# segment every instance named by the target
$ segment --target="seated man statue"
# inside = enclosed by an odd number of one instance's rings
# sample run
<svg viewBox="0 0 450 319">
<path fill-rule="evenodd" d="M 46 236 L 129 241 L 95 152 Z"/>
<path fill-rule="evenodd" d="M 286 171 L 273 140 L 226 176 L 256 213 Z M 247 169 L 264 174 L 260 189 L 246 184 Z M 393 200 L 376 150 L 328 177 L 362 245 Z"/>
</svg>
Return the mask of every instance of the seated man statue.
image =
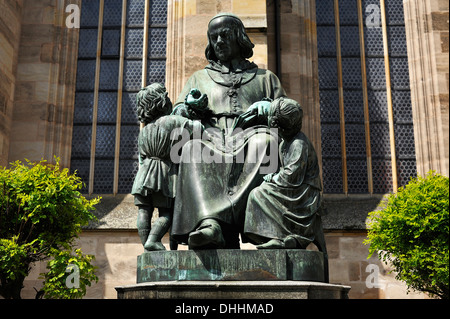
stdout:
<svg viewBox="0 0 450 319">
<path fill-rule="evenodd" d="M 205 68 L 194 73 L 187 82 L 175 104 L 173 114 L 183 115 L 190 114 L 186 97 L 194 88 L 207 97 L 208 105 L 192 109 L 202 114 L 201 122 L 213 138 L 209 140 L 193 139 L 183 146 L 179 168 L 171 236 L 182 243 L 189 244 L 189 249 L 224 248 L 240 248 L 238 234 L 243 232 L 246 205 L 250 191 L 261 184 L 265 175 L 278 169 L 278 136 L 269 130 L 267 124 L 256 123 L 244 128 L 239 127 L 237 119 L 254 104 L 265 99 L 275 100 L 286 95 L 277 76 L 270 71 L 258 68 L 256 64 L 247 60 L 253 55 L 253 45 L 246 33 L 242 22 L 236 15 L 226 13 L 217 15 L 209 22 L 207 34 L 208 42 L 205 53 L 209 63 Z M 259 157 L 251 150 L 258 150 Z M 200 160 L 195 160 L 195 156 L 201 156 Z M 235 128 L 239 128 L 237 135 Z"/>
</svg>

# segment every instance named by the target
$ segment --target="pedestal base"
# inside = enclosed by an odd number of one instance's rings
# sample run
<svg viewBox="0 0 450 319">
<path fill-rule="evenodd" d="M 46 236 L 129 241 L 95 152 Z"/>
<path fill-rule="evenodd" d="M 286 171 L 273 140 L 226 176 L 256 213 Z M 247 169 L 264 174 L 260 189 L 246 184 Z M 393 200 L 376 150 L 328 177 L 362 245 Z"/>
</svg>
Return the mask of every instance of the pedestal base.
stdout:
<svg viewBox="0 0 450 319">
<path fill-rule="evenodd" d="M 144 283 L 126 286 L 116 287 L 119 299 L 347 299 L 350 287 L 341 285 L 302 281 L 210 281 L 171 281 L 169 282 L 160 282 Z"/>
<path fill-rule="evenodd" d="M 328 282 L 328 269 L 322 252 L 296 249 L 252 250 L 219 249 L 213 250 L 162 251 L 148 252 L 138 256 L 137 269 L 137 283 L 164 281 L 257 281 L 282 280 L 296 280 L 324 282 Z"/>
<path fill-rule="evenodd" d="M 119 299 L 343 299 L 347 298 L 350 287 L 341 285 L 328 284 L 328 263 L 322 252 L 296 249 L 261 250 L 245 250 L 221 249 L 217 250 L 159 251 L 144 253 L 138 257 L 137 268 L 137 284 L 128 286 L 116 287 Z"/>
</svg>

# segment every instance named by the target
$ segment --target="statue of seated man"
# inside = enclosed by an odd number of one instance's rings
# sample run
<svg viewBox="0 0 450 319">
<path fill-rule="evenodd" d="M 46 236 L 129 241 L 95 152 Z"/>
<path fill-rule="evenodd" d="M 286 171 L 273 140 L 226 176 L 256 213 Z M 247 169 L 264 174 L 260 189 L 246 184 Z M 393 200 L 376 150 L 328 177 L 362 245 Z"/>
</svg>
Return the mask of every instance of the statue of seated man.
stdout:
<svg viewBox="0 0 450 319">
<path fill-rule="evenodd" d="M 271 131 L 266 123 L 255 122 L 245 127 L 239 127 L 238 118 L 254 104 L 265 99 L 275 100 L 286 95 L 277 76 L 268 70 L 261 69 L 254 63 L 248 60 L 253 54 L 253 45 L 246 33 L 242 22 L 236 15 L 225 13 L 213 17 L 209 23 L 207 32 L 208 42 L 205 52 L 209 64 L 203 69 L 196 72 L 190 77 L 175 104 L 173 113 L 188 117 L 192 114 L 200 114 L 201 122 L 212 136 L 211 140 L 197 139 L 187 142 L 182 149 L 179 167 L 171 237 L 181 243 L 188 244 L 190 249 L 225 248 L 240 248 L 239 233 L 243 233 L 247 201 L 250 191 L 261 184 L 265 175 L 278 169 L 278 137 Z M 186 97 L 195 87 L 201 95 L 196 96 L 201 100 L 202 95 L 207 96 L 207 107 L 202 103 L 193 104 L 190 109 Z M 258 154 L 266 154 L 257 157 L 252 150 L 258 150 Z M 200 156 L 203 160 L 192 160 L 196 156 Z M 238 127 L 239 134 L 235 134 Z"/>
</svg>

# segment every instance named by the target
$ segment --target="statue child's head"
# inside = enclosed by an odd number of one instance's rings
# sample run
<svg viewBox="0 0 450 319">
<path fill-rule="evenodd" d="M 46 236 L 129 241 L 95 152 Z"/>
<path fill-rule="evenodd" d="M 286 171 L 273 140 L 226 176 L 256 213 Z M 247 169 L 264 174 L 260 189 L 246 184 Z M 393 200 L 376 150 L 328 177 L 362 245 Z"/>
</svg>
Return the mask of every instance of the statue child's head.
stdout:
<svg viewBox="0 0 450 319">
<path fill-rule="evenodd" d="M 289 140 L 294 137 L 297 133 L 301 131 L 302 127 L 303 110 L 297 101 L 287 98 L 282 97 L 272 101 L 268 117 L 269 126 L 274 128 L 278 128 L 278 131 L 282 138 Z"/>
<path fill-rule="evenodd" d="M 172 110 L 172 104 L 168 96 L 166 89 L 162 84 L 158 83 L 154 83 L 142 89 L 137 93 L 136 101 L 137 99 L 137 108 L 136 112 L 140 122 L 147 124 L 152 121 L 157 119 L 162 116 L 169 115 Z"/>
</svg>

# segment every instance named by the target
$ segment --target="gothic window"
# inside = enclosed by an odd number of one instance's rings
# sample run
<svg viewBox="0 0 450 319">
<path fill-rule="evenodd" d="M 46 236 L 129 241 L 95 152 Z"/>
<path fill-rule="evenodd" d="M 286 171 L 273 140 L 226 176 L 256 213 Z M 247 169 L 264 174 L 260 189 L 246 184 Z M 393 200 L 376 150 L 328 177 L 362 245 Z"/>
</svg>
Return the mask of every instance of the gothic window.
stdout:
<svg viewBox="0 0 450 319">
<path fill-rule="evenodd" d="M 155 82 L 165 83 L 165 73 L 167 16 L 167 0 L 83 0 L 81 6 L 81 19 L 79 37 L 79 44 L 71 161 L 71 171 L 77 171 L 85 183 L 84 193 L 108 194 L 129 193 L 138 167 L 137 139 L 139 132 L 139 123 L 135 113 L 135 96 L 143 85 Z M 148 16 L 144 14 L 148 5 Z"/>
<path fill-rule="evenodd" d="M 380 0 L 316 0 L 316 12 L 319 67 L 319 80 L 322 138 L 323 180 L 325 193 L 386 193 L 407 184 L 411 177 L 416 177 L 416 165 L 407 54 L 402 0 L 394 0 L 384 1 L 385 7 L 381 5 Z M 384 55 L 383 29 L 386 33 L 388 56 Z M 395 146 L 395 158 L 392 158 L 391 146 Z M 389 66 L 389 76 L 385 70 L 386 61 Z M 383 14 L 386 22 L 384 27 L 382 23 Z M 389 117 L 389 107 L 393 111 Z M 390 89 L 386 86 L 390 83 Z"/>
</svg>

